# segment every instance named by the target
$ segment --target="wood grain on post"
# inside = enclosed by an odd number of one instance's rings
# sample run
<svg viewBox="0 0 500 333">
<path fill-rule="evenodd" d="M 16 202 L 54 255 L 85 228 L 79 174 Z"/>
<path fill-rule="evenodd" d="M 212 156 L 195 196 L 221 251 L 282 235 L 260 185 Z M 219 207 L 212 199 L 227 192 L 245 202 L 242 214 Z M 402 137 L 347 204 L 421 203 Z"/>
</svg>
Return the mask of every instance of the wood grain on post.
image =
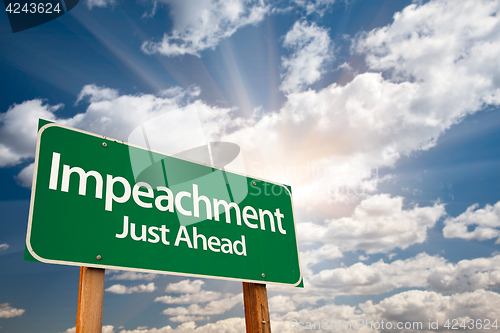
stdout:
<svg viewBox="0 0 500 333">
<path fill-rule="evenodd" d="M 103 297 L 104 291 L 105 269 L 85 267 L 80 267 L 80 273 L 79 292 L 77 314 L 76 329 L 76 333 L 98 333 L 102 332 Z"/>
<path fill-rule="evenodd" d="M 249 283 L 243 282 L 243 290 L 245 314 L 246 332 L 249 333 L 271 333 L 271 328 L 269 316 L 268 303 L 266 285 L 262 284 Z"/>
</svg>

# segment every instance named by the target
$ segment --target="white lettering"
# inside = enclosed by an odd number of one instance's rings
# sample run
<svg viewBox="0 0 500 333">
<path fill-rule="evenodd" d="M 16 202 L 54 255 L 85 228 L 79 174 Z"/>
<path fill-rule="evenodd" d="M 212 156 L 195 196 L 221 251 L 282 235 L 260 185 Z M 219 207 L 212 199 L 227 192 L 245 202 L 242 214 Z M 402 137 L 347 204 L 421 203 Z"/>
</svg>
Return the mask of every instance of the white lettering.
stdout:
<svg viewBox="0 0 500 333">
<path fill-rule="evenodd" d="M 113 176 L 108 174 L 107 176 L 106 187 L 105 210 L 108 211 L 112 211 L 112 207 L 113 201 L 120 203 L 125 203 L 129 199 L 131 194 L 131 190 L 130 185 L 126 179 L 122 177 L 118 177 L 114 178 Z M 119 182 L 123 185 L 124 189 L 124 194 L 120 197 L 116 196 L 113 191 L 115 182 Z"/>
<path fill-rule="evenodd" d="M 178 193 L 177 194 L 175 198 L 175 206 L 180 213 L 186 216 L 192 216 L 192 212 L 186 210 L 182 207 L 181 202 L 181 201 L 183 197 L 187 197 L 189 198 L 191 197 L 191 193 L 183 191 L 182 191 Z"/>
<path fill-rule="evenodd" d="M 258 228 L 258 226 L 259 225 L 250 223 L 248 220 L 249 219 L 257 220 L 257 214 L 256 210 L 252 207 L 250 206 L 246 206 L 243 210 L 243 220 L 247 226 L 254 229 Z M 253 213 L 251 215 L 247 212 L 250 211 Z"/>
<path fill-rule="evenodd" d="M 163 211 L 167 211 L 172 212 L 174 211 L 173 202 L 173 195 L 172 191 L 168 188 L 167 187 L 159 186 L 158 188 L 157 186 L 157 191 L 162 191 L 167 193 L 167 195 L 162 195 L 158 196 L 155 200 L 155 205 L 158 210 Z M 168 203 L 167 206 L 163 206 L 162 203 L 163 200 L 167 200 Z"/>
<path fill-rule="evenodd" d="M 213 199 L 214 205 L 214 212 L 215 220 L 219 222 L 219 214 L 220 216 L 219 209 L 220 205 L 224 206 L 226 219 L 226 223 L 231 223 L 230 208 L 233 208 L 236 214 L 237 225 L 241 225 L 241 215 L 239 206 L 233 202 L 229 203 L 229 204 L 224 200 Z"/>
<path fill-rule="evenodd" d="M 265 224 L 264 217 L 266 214 L 269 218 L 269 222 L 271 227 L 271 231 L 274 232 L 275 232 L 275 228 L 274 219 L 272 214 L 270 211 L 266 210 L 259 209 L 259 215 L 261 230 L 265 230 Z"/>
<path fill-rule="evenodd" d="M 282 215 L 279 208 L 277 208 L 274 214 L 275 215 L 277 220 L 278 228 L 281 234 L 286 234 L 286 230 L 283 229 L 281 219 L 285 217 L 284 216 L 283 213 Z"/>
<path fill-rule="evenodd" d="M 57 190 L 57 186 L 59 173 L 60 158 L 60 154 L 55 152 L 53 152 L 52 159 L 50 176 L 49 185 L 49 189 L 56 190 Z"/>
<path fill-rule="evenodd" d="M 214 246 L 218 246 L 218 248 L 221 244 L 220 241 L 217 237 L 213 236 L 211 236 L 208 240 L 208 247 L 209 247 L 211 251 L 216 252 L 220 252 L 220 249 L 214 247 Z"/>
<path fill-rule="evenodd" d="M 136 236 L 135 231 L 135 224 L 133 223 L 131 223 L 131 229 L 130 234 L 132 239 L 136 241 L 146 241 L 146 230 L 147 226 L 146 225 L 142 225 L 141 236 L 139 237 Z"/>
<path fill-rule="evenodd" d="M 180 226 L 176 239 L 174 246 L 178 246 L 180 242 L 181 241 L 185 241 L 186 243 L 189 248 L 193 248 L 189 235 L 185 226 Z"/>
<path fill-rule="evenodd" d="M 234 248 L 234 253 L 236 253 L 238 255 L 242 255 L 246 256 L 246 250 L 245 237 L 243 234 L 241 237 L 241 241 L 235 241 L 233 246 Z M 239 252 L 237 246 L 240 245 L 241 245 L 242 250 L 240 251 Z"/>
<path fill-rule="evenodd" d="M 89 176 L 95 177 L 96 185 L 95 197 L 101 199 L 102 199 L 102 195 L 103 183 L 102 176 L 96 171 L 92 170 L 86 173 L 83 169 L 79 167 L 75 167 L 71 168 L 67 165 L 63 165 L 63 171 L 61 191 L 65 192 L 69 192 L 69 186 L 70 178 L 71 174 L 75 172 L 79 175 L 80 179 L 79 186 L 79 195 L 86 195 L 87 180 Z"/>
<path fill-rule="evenodd" d="M 205 202 L 207 219 L 212 219 L 211 208 L 211 204 L 209 199 L 205 196 L 199 196 L 198 193 L 198 185 L 194 184 L 193 185 L 193 197 L 194 215 L 195 217 L 199 217 L 199 203 L 201 199 Z"/>
<path fill-rule="evenodd" d="M 115 238 L 125 238 L 128 234 L 128 216 L 124 216 L 123 226 L 123 230 L 122 234 L 116 234 Z"/>
<path fill-rule="evenodd" d="M 154 239 L 148 238 L 148 242 L 153 243 L 158 243 L 160 241 L 160 237 L 154 231 L 159 229 L 158 227 L 152 226 L 148 228 L 148 234 L 154 237 Z M 166 245 L 168 245 L 167 243 Z"/>
<path fill-rule="evenodd" d="M 134 185 L 132 193 L 133 198 L 136 203 L 140 206 L 144 208 L 152 208 L 152 203 L 146 203 L 142 201 L 141 202 L 140 196 L 146 197 L 149 198 L 154 198 L 154 195 L 152 187 L 147 183 L 143 182 L 139 182 Z M 148 190 L 145 192 L 140 191 L 140 187 L 144 187 Z"/>
</svg>

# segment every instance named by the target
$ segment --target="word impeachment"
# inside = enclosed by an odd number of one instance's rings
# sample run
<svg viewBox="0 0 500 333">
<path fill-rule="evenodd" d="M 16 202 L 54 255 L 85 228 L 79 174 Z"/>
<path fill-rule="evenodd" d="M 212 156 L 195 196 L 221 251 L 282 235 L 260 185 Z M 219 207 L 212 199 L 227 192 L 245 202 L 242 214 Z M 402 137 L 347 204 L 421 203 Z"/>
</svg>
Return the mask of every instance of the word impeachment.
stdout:
<svg viewBox="0 0 500 333">
<path fill-rule="evenodd" d="M 285 235 L 286 231 L 281 223 L 284 216 L 278 207 L 273 214 L 270 210 L 256 209 L 251 206 L 246 206 L 242 209 L 235 203 L 215 198 L 211 200 L 206 196 L 200 195 L 197 183 L 192 185 L 192 192 L 180 191 L 174 194 L 167 186 L 156 186 L 156 195 L 151 185 L 145 182 L 138 182 L 132 187 L 128 180 L 122 177 L 107 174 L 105 180 L 105 186 L 103 177 L 99 172 L 94 170 L 86 171 L 77 166 L 72 167 L 64 164 L 62 168 L 62 176 L 60 190 L 64 192 L 69 192 L 70 178 L 74 175 L 79 176 L 79 186 L 78 191 L 79 195 L 86 195 L 88 178 L 92 177 L 95 182 L 95 198 L 102 199 L 104 193 L 104 209 L 112 212 L 114 204 L 122 204 L 128 202 L 132 196 L 134 204 L 146 209 L 156 209 L 163 212 L 177 212 L 185 216 L 200 217 L 200 202 L 204 202 L 206 219 L 219 221 L 220 212 L 225 212 L 226 223 L 232 224 L 230 212 L 231 208 L 235 214 L 237 225 L 241 226 L 243 222 L 248 228 L 266 230 L 266 221 L 272 233 L 276 231 L 276 226 L 281 234 Z M 58 189 L 60 174 L 61 154 L 53 151 L 49 183 L 49 189 L 54 190 Z M 192 210 L 187 209 L 186 200 L 192 200 Z M 115 190 L 120 187 L 119 196 Z"/>
</svg>

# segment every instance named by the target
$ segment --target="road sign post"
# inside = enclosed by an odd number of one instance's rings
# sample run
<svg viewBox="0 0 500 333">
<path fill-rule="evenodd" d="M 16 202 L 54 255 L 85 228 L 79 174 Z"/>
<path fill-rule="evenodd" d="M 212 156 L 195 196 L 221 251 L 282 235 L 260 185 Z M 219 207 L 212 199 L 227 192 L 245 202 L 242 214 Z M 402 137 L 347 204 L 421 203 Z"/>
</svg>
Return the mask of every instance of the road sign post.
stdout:
<svg viewBox="0 0 500 333">
<path fill-rule="evenodd" d="M 248 333 L 271 333 L 271 328 L 269 314 L 266 284 L 261 284 L 249 283 L 243 282 L 243 290 L 246 331 Z"/>
<path fill-rule="evenodd" d="M 76 325 L 76 333 L 94 333 L 102 331 L 103 299 L 104 290 L 105 270 L 100 268 L 80 267 L 80 273 L 79 290 Z"/>
</svg>

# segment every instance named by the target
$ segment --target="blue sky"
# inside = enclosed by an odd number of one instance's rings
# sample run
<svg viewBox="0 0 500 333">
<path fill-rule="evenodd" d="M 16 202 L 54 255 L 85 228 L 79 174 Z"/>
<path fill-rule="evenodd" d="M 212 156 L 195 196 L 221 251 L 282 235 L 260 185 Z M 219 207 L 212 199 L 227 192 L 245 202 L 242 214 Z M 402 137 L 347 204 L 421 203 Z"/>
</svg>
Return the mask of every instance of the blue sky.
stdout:
<svg viewBox="0 0 500 333">
<path fill-rule="evenodd" d="M 498 240 L 500 236 L 499 152 L 500 134 L 500 25 L 500 1 L 425 1 L 297 0 L 288 1 L 238 0 L 160 1 L 82 0 L 72 11 L 50 22 L 13 35 L 6 14 L 0 15 L 0 182 L 0 332 L 73 332 L 75 327 L 79 268 L 23 261 L 38 117 L 125 141 L 137 126 L 180 108 L 197 109 L 206 141 L 227 141 L 240 145 L 246 173 L 292 185 L 304 289 L 267 286 L 273 332 L 294 332 L 292 322 L 334 321 L 423 322 L 439 320 L 440 330 L 447 319 L 499 319 L 500 313 Z M 105 283 L 103 332 L 141 333 L 188 332 L 242 332 L 244 326 L 241 282 L 109 271 Z M 189 135 L 192 130 L 177 122 L 173 127 Z M 169 133 L 159 132 L 150 134 L 161 140 Z M 363 332 L 381 331 L 363 326 Z M 179 142 L 170 142 L 173 150 Z"/>
</svg>

